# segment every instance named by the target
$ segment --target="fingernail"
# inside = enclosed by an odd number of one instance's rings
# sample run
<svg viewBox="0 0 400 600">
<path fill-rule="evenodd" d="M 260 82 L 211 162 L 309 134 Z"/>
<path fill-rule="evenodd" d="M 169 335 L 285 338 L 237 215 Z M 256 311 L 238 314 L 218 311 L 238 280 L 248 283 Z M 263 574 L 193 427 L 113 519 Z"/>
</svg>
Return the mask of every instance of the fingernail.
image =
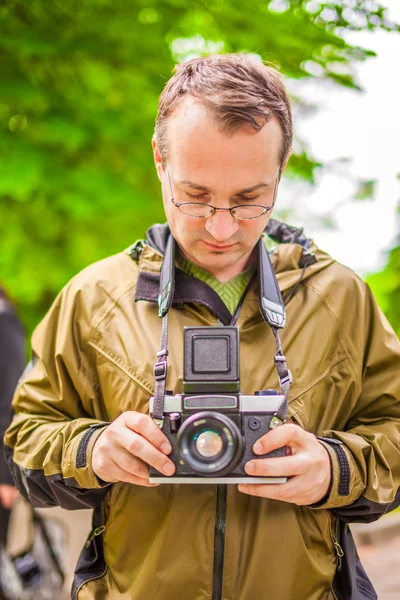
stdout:
<svg viewBox="0 0 400 600">
<path fill-rule="evenodd" d="M 245 469 L 247 473 L 253 473 L 254 471 L 254 463 L 250 462 L 245 465 Z"/>
<path fill-rule="evenodd" d="M 256 454 L 261 454 L 262 452 L 262 446 L 261 444 L 257 442 L 253 447 L 253 452 Z"/>
<path fill-rule="evenodd" d="M 171 475 L 173 474 L 175 470 L 174 466 L 170 463 L 169 463 L 164 466 L 163 471 L 166 475 Z"/>
<path fill-rule="evenodd" d="M 161 451 L 165 454 L 169 454 L 172 450 L 172 449 L 169 443 L 163 443 L 161 447 Z"/>
</svg>

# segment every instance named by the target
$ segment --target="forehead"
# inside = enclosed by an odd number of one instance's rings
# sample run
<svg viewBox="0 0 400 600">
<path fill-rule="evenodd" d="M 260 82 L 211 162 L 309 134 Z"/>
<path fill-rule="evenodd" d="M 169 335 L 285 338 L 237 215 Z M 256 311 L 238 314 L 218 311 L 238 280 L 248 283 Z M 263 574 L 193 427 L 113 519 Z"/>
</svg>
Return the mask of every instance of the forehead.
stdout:
<svg viewBox="0 0 400 600">
<path fill-rule="evenodd" d="M 168 123 L 168 161 L 176 174 L 177 169 L 184 178 L 190 179 L 194 176 L 207 176 L 212 177 L 213 174 L 232 178 L 238 175 L 253 172 L 255 177 L 269 175 L 276 176 L 279 166 L 279 160 L 282 137 L 281 130 L 277 119 L 273 117 L 257 133 L 250 125 L 246 125 L 235 131 L 230 133 L 221 132 L 213 115 L 201 102 L 192 97 L 186 97 L 178 106 L 170 117 Z"/>
</svg>

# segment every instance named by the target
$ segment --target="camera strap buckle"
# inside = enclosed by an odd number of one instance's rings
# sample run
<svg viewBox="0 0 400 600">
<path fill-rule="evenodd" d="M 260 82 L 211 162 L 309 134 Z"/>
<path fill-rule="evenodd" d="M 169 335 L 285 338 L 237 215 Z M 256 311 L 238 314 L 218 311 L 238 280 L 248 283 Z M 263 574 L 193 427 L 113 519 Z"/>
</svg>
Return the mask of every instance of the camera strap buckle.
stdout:
<svg viewBox="0 0 400 600">
<path fill-rule="evenodd" d="M 164 422 L 164 418 L 159 418 L 153 417 L 153 420 L 160 429 L 162 429 Z"/>
<path fill-rule="evenodd" d="M 270 429 L 274 429 L 279 426 L 283 424 L 283 420 L 278 417 L 274 415 L 271 419 L 270 423 L 269 425 Z"/>
<path fill-rule="evenodd" d="M 273 358 L 277 367 L 280 382 L 281 386 L 287 384 L 291 384 L 293 380 L 291 372 L 287 367 L 286 362 L 286 357 L 282 355 L 277 355 Z"/>
<path fill-rule="evenodd" d="M 164 402 L 165 390 L 168 368 L 167 364 L 168 350 L 168 310 L 162 318 L 162 326 L 160 350 L 157 353 L 157 361 L 154 365 L 153 370 L 153 374 L 155 381 L 154 401 L 153 405 L 152 418 L 161 429 L 163 427 L 164 419 Z"/>
<path fill-rule="evenodd" d="M 166 379 L 167 373 L 167 363 L 166 360 L 155 363 L 153 370 L 153 375 L 156 381 Z"/>
</svg>

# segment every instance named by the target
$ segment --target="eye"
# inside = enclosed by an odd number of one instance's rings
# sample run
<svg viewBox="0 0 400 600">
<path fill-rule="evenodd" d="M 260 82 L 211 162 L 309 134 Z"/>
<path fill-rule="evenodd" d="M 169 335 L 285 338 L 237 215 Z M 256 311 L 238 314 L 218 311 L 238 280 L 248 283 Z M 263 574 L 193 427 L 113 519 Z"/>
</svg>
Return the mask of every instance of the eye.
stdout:
<svg viewBox="0 0 400 600">
<path fill-rule="evenodd" d="M 259 198 L 260 194 L 253 197 L 243 196 L 238 196 L 238 200 L 241 201 L 253 202 L 254 201 L 258 198 Z"/>
<path fill-rule="evenodd" d="M 203 193 L 199 194 L 190 194 L 189 192 L 185 192 L 185 195 L 191 199 L 196 200 L 204 200 L 207 198 L 207 194 Z"/>
</svg>

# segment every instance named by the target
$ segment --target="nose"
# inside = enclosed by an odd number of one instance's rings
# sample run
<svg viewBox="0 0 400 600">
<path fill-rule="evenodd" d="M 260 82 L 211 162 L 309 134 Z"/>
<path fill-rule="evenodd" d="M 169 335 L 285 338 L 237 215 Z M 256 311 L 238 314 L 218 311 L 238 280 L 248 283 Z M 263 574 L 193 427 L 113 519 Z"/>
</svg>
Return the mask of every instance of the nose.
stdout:
<svg viewBox="0 0 400 600">
<path fill-rule="evenodd" d="M 238 221 L 233 217 L 229 211 L 218 210 L 206 220 L 205 227 L 206 231 L 213 237 L 216 242 L 221 243 L 228 241 L 239 229 Z"/>
</svg>

